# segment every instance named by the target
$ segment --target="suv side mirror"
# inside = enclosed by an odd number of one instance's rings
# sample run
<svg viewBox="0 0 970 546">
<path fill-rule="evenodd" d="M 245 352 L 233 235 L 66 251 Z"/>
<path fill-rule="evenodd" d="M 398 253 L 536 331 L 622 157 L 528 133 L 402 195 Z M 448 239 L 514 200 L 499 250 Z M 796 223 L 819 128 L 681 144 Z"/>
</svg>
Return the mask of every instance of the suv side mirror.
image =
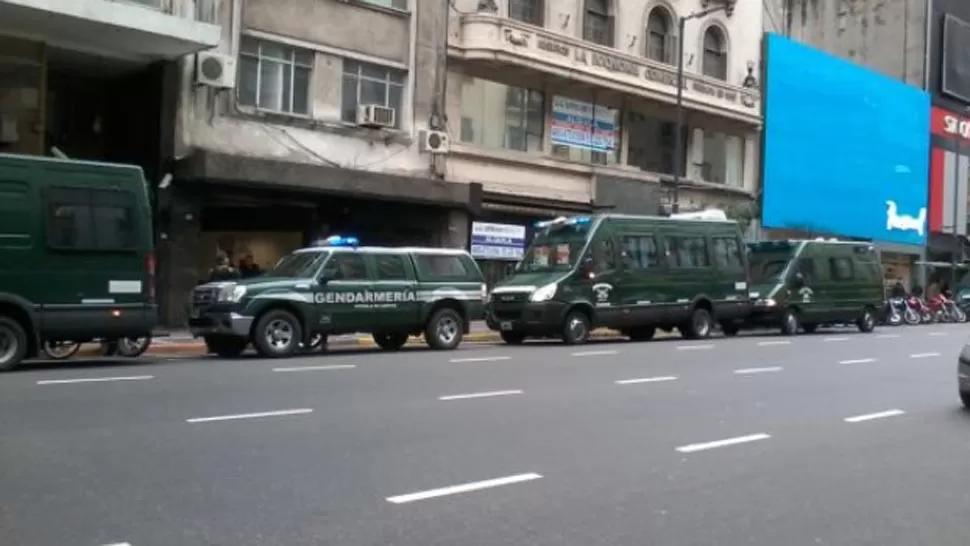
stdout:
<svg viewBox="0 0 970 546">
<path fill-rule="evenodd" d="M 326 270 L 322 271 L 317 281 L 321 284 L 325 284 L 335 279 L 336 277 L 336 271 L 332 270 Z"/>
</svg>

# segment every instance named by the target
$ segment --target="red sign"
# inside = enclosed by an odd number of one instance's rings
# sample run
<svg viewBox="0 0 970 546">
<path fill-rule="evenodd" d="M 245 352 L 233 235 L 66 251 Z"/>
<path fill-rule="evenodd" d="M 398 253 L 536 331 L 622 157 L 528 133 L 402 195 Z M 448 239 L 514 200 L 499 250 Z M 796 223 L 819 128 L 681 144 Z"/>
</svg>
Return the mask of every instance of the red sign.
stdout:
<svg viewBox="0 0 970 546">
<path fill-rule="evenodd" d="M 959 136 L 966 140 L 970 140 L 970 117 L 964 117 L 950 111 L 937 107 L 933 107 L 931 119 L 931 132 L 936 135 L 952 138 Z"/>
</svg>

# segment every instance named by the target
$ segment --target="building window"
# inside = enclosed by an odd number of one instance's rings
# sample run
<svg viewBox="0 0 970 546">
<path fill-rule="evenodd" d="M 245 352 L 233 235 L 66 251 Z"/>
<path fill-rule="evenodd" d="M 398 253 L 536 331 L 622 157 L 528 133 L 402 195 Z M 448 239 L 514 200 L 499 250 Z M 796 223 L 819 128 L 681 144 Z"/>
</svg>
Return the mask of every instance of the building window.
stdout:
<svg viewBox="0 0 970 546">
<path fill-rule="evenodd" d="M 611 0 L 584 0 L 583 38 L 588 41 L 610 47 L 614 47 L 613 33 L 613 18 L 610 11 L 610 4 Z"/>
<path fill-rule="evenodd" d="M 648 19 L 646 33 L 646 55 L 649 59 L 663 63 L 672 64 L 676 47 L 676 36 L 673 30 L 672 18 L 667 10 L 661 7 L 656 7 L 651 10 Z"/>
<path fill-rule="evenodd" d="M 52 187 L 45 192 L 46 204 L 46 239 L 49 248 L 69 250 L 106 251 L 125 251 L 134 249 L 138 241 L 138 233 L 134 212 L 135 195 L 124 191 Z"/>
<path fill-rule="evenodd" d="M 242 106 L 289 114 L 309 115 L 309 95 L 314 53 L 310 51 L 244 36 L 241 43 L 238 91 L 238 103 Z"/>
<path fill-rule="evenodd" d="M 462 112 L 460 138 L 462 142 L 470 143 L 489 148 L 523 151 L 538 151 L 542 149 L 545 106 L 543 93 L 535 90 L 508 86 L 497 82 L 476 78 L 465 79 L 462 87 L 461 108 Z"/>
<path fill-rule="evenodd" d="M 743 188 L 743 141 L 741 137 L 714 131 L 704 130 L 702 174 L 702 179 L 708 182 L 726 185 L 730 187 Z"/>
<path fill-rule="evenodd" d="M 360 0 L 366 3 L 384 7 L 387 7 L 402 10 L 406 10 L 408 7 L 408 0 Z"/>
<path fill-rule="evenodd" d="M 703 55 L 702 66 L 703 74 L 715 78 L 726 81 L 727 77 L 727 50 L 726 37 L 721 29 L 716 26 L 709 26 L 705 32 L 703 40 Z"/>
<path fill-rule="evenodd" d="M 341 119 L 346 122 L 356 123 L 358 106 L 375 105 L 394 109 L 396 113 L 395 118 L 395 127 L 399 129 L 402 116 L 403 95 L 406 72 L 392 68 L 344 59 L 343 64 L 341 111 Z"/>
<path fill-rule="evenodd" d="M 645 171 L 666 174 L 673 174 L 675 161 L 674 154 L 674 123 L 648 116 L 639 112 L 630 111 L 627 116 L 628 133 L 627 142 L 627 164 Z M 683 131 L 681 137 L 684 150 L 686 150 L 689 135 L 689 131 Z M 684 166 L 680 165 L 680 174 L 684 176 Z"/>
<path fill-rule="evenodd" d="M 602 105 L 594 104 L 561 96 L 554 96 L 553 100 L 550 136 L 552 155 L 566 160 L 603 165 L 615 164 L 619 161 L 620 119 L 619 110 Z"/>
<path fill-rule="evenodd" d="M 538 26 L 544 26 L 543 0 L 509 0 L 509 18 Z"/>
</svg>

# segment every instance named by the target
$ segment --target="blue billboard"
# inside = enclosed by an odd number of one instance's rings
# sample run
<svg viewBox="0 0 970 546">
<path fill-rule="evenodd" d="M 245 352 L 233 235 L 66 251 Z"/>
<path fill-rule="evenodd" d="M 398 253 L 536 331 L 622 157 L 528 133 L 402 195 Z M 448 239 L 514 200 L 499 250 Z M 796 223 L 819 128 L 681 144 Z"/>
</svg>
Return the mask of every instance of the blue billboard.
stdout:
<svg viewBox="0 0 970 546">
<path fill-rule="evenodd" d="M 762 219 L 764 227 L 799 230 L 811 233 L 913 245 L 924 245 L 927 233 L 927 191 L 929 163 L 930 96 L 923 91 L 776 34 L 766 34 L 765 126 L 764 130 Z"/>
</svg>

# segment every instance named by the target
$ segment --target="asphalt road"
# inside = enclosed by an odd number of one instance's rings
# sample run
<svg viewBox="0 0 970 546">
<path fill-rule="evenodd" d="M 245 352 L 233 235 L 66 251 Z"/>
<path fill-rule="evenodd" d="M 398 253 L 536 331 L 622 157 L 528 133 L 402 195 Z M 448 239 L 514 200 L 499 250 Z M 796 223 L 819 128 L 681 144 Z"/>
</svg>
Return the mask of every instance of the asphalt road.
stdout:
<svg viewBox="0 0 970 546">
<path fill-rule="evenodd" d="M 548 343 L 516 347 L 478 345 L 447 353 L 414 349 L 392 354 L 358 350 L 284 361 L 167 359 L 148 361 L 81 362 L 34 368 L 0 376 L 0 544 L 22 546 L 317 546 L 599 546 L 704 546 L 899 545 L 965 546 L 970 543 L 970 412 L 961 411 L 955 390 L 955 359 L 969 328 L 958 325 L 880 329 L 868 335 L 846 330 L 792 338 L 753 336 L 697 342 L 597 343 L 577 348 Z"/>
</svg>

